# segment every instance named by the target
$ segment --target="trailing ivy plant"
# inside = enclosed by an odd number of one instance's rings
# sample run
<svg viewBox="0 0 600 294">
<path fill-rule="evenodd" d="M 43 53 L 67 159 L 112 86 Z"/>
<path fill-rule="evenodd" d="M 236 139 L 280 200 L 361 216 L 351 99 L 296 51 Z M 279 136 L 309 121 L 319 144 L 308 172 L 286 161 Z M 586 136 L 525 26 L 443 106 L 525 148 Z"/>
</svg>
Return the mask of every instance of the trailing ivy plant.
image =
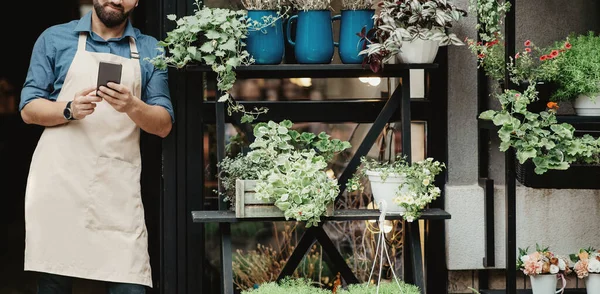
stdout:
<svg viewBox="0 0 600 294">
<path fill-rule="evenodd" d="M 535 165 L 536 174 L 542 174 L 551 169 L 560 170 L 565 170 L 569 168 L 571 163 L 598 163 L 598 155 L 600 151 L 600 140 L 587 134 L 578 138 L 574 135 L 575 129 L 572 125 L 565 123 L 558 123 L 556 116 L 557 104 L 553 102 L 548 103 L 548 110 L 537 113 L 533 113 L 527 110 L 527 105 L 537 99 L 535 85 L 531 84 L 523 93 L 513 90 L 506 90 L 502 93 L 495 94 L 502 106 L 502 110 L 488 110 L 480 114 L 480 119 L 489 120 L 499 127 L 498 134 L 501 141 L 500 150 L 504 152 L 511 147 L 515 148 L 517 160 L 522 164 L 531 159 Z"/>
<path fill-rule="evenodd" d="M 264 107 L 248 110 L 232 98 L 229 93 L 236 79 L 235 67 L 253 64 L 254 60 L 244 48 L 245 44 L 242 40 L 246 38 L 249 25 L 256 29 L 260 29 L 256 24 L 247 22 L 247 14 L 245 10 L 234 11 L 229 9 L 201 7 L 200 3 L 196 0 L 194 3 L 196 7 L 194 14 L 180 18 L 175 15 L 168 15 L 167 18 L 172 21 L 176 21 L 176 28 L 168 32 L 166 38 L 158 43 L 158 49 L 164 53 L 151 59 L 147 58 L 154 66 L 160 69 L 166 69 L 169 65 L 180 69 L 192 62 L 202 63 L 210 66 L 217 75 L 217 89 L 223 94 L 218 99 L 219 103 L 227 101 L 228 105 L 227 111 L 230 116 L 234 112 L 242 113 L 242 123 L 254 121 L 258 115 L 266 113 L 268 109 Z"/>
</svg>

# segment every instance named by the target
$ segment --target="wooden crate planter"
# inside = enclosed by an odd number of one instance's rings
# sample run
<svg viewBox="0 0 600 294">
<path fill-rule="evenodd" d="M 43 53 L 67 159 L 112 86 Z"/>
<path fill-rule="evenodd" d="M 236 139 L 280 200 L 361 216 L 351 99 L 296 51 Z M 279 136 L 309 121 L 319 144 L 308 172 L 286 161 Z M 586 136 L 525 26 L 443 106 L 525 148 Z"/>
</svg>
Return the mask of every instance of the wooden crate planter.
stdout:
<svg viewBox="0 0 600 294">
<path fill-rule="evenodd" d="M 274 205 L 274 201 L 260 200 L 255 197 L 255 192 L 256 180 L 242 180 L 238 179 L 236 182 L 236 191 L 235 210 L 237 218 L 275 217 L 284 217 L 284 212 Z M 333 216 L 333 202 L 328 207 L 325 216 Z"/>
<path fill-rule="evenodd" d="M 527 160 L 524 164 L 521 164 L 516 160 L 515 168 L 516 178 L 520 183 L 527 187 L 534 188 L 563 189 L 600 189 L 600 182 L 597 178 L 600 173 L 600 165 L 573 164 L 566 170 L 549 170 L 540 176 L 534 172 L 535 166 L 531 160 Z"/>
</svg>

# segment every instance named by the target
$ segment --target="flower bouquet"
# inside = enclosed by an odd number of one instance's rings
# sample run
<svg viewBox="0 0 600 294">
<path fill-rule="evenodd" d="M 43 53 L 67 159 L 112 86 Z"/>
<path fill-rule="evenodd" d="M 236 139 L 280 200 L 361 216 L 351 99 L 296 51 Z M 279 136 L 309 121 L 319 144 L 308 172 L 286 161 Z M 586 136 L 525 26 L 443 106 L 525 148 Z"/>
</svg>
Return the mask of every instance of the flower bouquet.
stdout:
<svg viewBox="0 0 600 294">
<path fill-rule="evenodd" d="M 596 294 L 600 293 L 600 250 L 596 250 L 591 247 L 585 249 L 580 249 L 577 254 L 571 254 L 570 257 L 575 264 L 573 268 L 574 272 L 576 273 L 578 278 L 586 280 L 585 281 L 587 293 L 592 294 Z"/>
<path fill-rule="evenodd" d="M 565 257 L 561 257 L 550 251 L 548 247 L 541 247 L 536 244 L 536 249 L 533 253 L 528 253 L 528 248 L 523 249 L 519 248 L 519 254 L 517 262 L 517 267 L 522 270 L 524 274 L 530 277 L 533 294 L 562 293 L 566 285 L 566 281 L 564 276 L 568 275 L 571 271 L 568 265 L 568 259 Z M 562 288 L 556 293 L 556 288 L 557 279 L 562 279 Z"/>
</svg>

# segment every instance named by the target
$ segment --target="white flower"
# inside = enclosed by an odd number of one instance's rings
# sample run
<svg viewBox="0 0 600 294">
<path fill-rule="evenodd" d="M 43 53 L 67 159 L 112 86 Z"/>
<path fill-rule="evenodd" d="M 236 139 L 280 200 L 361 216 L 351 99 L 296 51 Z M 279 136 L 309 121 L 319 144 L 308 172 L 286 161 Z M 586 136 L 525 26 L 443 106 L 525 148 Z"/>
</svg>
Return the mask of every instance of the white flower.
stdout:
<svg viewBox="0 0 600 294">
<path fill-rule="evenodd" d="M 566 269 L 566 265 L 567 266 L 565 261 L 563 260 L 565 259 L 559 258 L 558 266 L 561 271 L 563 271 Z"/>
<path fill-rule="evenodd" d="M 425 175 L 430 175 L 430 173 L 431 173 L 429 169 L 425 168 L 424 167 L 423 172 Z"/>
<path fill-rule="evenodd" d="M 559 267 L 556 265 L 552 264 L 551 266 L 550 264 L 550 273 L 553 274 L 557 274 L 559 271 Z"/>
<path fill-rule="evenodd" d="M 524 263 L 525 263 L 530 259 L 529 255 L 524 255 L 520 257 L 521 261 Z"/>
<path fill-rule="evenodd" d="M 422 183 L 423 183 L 424 186 L 426 186 L 430 184 L 430 180 L 428 179 L 424 179 Z"/>
<path fill-rule="evenodd" d="M 413 222 L 414 220 L 414 216 L 407 216 L 406 219 L 407 222 Z"/>
<path fill-rule="evenodd" d="M 588 271 L 591 272 L 596 273 L 600 273 L 600 261 L 594 258 L 590 258 L 588 261 Z"/>
</svg>

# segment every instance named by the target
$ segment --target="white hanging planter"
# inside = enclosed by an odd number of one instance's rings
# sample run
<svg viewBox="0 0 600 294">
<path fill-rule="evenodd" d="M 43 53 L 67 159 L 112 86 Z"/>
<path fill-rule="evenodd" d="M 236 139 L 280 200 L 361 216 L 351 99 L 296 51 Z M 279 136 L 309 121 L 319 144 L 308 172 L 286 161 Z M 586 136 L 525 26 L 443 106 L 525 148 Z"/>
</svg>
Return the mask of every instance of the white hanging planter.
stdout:
<svg viewBox="0 0 600 294">
<path fill-rule="evenodd" d="M 585 282 L 587 294 L 600 294 L 600 274 L 595 273 L 591 273 L 585 278 Z"/>
<path fill-rule="evenodd" d="M 553 274 L 541 274 L 539 275 L 530 275 L 531 286 L 533 294 L 553 294 L 561 291 L 556 291 L 557 287 L 557 276 Z"/>
<path fill-rule="evenodd" d="M 417 38 L 411 41 L 403 42 L 397 57 L 399 63 L 409 63 L 418 64 L 433 63 L 437 54 L 440 45 L 439 41 L 424 40 Z"/>
<path fill-rule="evenodd" d="M 398 188 L 401 184 L 405 182 L 405 176 L 397 174 L 389 174 L 384 181 L 381 177 L 381 173 L 376 171 L 366 171 L 366 173 L 370 182 L 372 193 L 375 201 L 378 206 L 380 202 L 386 202 L 386 214 L 395 214 L 402 215 L 406 212 L 405 208 L 396 204 L 393 200 L 397 195 Z"/>
<path fill-rule="evenodd" d="M 584 95 L 579 95 L 573 103 L 573 106 L 578 116 L 600 116 L 600 95 L 596 95 L 594 101 L 588 96 Z"/>
</svg>

